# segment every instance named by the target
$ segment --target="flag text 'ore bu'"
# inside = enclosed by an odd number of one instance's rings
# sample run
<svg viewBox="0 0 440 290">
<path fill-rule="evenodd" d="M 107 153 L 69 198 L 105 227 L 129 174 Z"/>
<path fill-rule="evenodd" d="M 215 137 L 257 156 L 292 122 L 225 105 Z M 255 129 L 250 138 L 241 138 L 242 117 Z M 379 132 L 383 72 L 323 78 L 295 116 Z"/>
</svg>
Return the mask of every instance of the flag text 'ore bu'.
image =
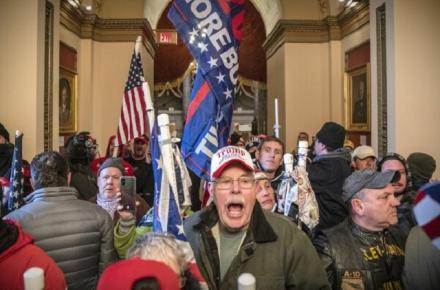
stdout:
<svg viewBox="0 0 440 290">
<path fill-rule="evenodd" d="M 209 179 L 209 173 L 211 157 L 219 149 L 227 144 L 232 119 L 233 105 L 238 74 L 238 51 L 241 38 L 241 28 L 244 17 L 243 6 L 247 0 L 220 0 L 216 1 L 210 0 L 201 1 L 183 0 L 174 0 L 170 9 L 168 16 L 176 28 L 179 35 L 186 45 L 197 63 L 198 69 L 190 97 L 182 140 L 182 154 L 188 167 L 201 178 Z"/>
</svg>

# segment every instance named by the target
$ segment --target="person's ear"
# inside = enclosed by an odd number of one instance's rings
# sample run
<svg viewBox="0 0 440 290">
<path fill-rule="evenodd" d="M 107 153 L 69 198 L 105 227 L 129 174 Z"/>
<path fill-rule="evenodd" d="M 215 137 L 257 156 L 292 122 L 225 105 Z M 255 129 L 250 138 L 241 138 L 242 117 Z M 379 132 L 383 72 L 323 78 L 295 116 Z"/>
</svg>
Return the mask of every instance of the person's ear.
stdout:
<svg viewBox="0 0 440 290">
<path fill-rule="evenodd" d="M 256 161 L 257 160 L 259 160 L 260 156 L 260 152 L 258 148 L 255 152 Z"/>
<path fill-rule="evenodd" d="M 365 209 L 365 207 L 363 203 L 362 200 L 358 199 L 359 198 L 355 198 L 351 200 L 351 204 L 353 209 L 357 215 L 361 215 L 361 217 L 364 213 Z"/>
</svg>

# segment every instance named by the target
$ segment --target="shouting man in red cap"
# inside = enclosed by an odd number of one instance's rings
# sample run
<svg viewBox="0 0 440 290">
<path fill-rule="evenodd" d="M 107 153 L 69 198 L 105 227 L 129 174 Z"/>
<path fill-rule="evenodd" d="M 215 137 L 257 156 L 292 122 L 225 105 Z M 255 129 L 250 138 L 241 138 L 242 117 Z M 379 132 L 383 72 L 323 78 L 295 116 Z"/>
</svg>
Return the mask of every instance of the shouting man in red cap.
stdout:
<svg viewBox="0 0 440 290">
<path fill-rule="evenodd" d="M 194 214 L 185 221 L 185 232 L 193 250 L 198 265 L 210 289 L 237 289 L 237 280 L 240 274 L 245 272 L 254 275 L 256 279 L 256 289 L 329 289 L 328 282 L 318 256 L 306 235 L 295 227 L 293 223 L 281 216 L 267 211 L 263 211 L 256 199 L 256 187 L 254 168 L 250 154 L 244 149 L 233 146 L 229 146 L 219 149 L 213 156 L 211 162 L 211 174 L 210 191 L 213 196 L 213 203 L 206 208 Z"/>
</svg>

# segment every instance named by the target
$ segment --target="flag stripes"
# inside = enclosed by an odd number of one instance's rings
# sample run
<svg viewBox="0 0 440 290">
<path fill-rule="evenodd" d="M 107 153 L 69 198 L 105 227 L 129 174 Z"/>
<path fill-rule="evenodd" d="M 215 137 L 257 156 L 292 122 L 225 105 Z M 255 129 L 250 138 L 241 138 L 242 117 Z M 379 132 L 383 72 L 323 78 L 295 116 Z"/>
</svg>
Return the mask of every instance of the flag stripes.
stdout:
<svg viewBox="0 0 440 290">
<path fill-rule="evenodd" d="M 129 76 L 126 84 L 122 102 L 120 118 L 118 124 L 117 136 L 116 141 L 116 146 L 122 145 L 127 143 L 133 139 L 147 134 L 147 116 L 146 97 L 142 88 L 142 84 L 144 80 L 142 66 L 140 58 L 140 54 L 133 53 L 130 67 Z"/>
</svg>

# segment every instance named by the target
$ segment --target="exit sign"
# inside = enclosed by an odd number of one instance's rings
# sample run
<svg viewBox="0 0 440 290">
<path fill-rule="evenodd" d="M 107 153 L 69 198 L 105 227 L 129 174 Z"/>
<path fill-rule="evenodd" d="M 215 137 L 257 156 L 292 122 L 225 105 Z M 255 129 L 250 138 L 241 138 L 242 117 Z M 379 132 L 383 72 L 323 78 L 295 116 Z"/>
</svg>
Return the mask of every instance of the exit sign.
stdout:
<svg viewBox="0 0 440 290">
<path fill-rule="evenodd" d="M 156 33 L 156 43 L 161 44 L 177 44 L 177 35 L 176 31 L 164 30 L 157 30 Z"/>
</svg>

